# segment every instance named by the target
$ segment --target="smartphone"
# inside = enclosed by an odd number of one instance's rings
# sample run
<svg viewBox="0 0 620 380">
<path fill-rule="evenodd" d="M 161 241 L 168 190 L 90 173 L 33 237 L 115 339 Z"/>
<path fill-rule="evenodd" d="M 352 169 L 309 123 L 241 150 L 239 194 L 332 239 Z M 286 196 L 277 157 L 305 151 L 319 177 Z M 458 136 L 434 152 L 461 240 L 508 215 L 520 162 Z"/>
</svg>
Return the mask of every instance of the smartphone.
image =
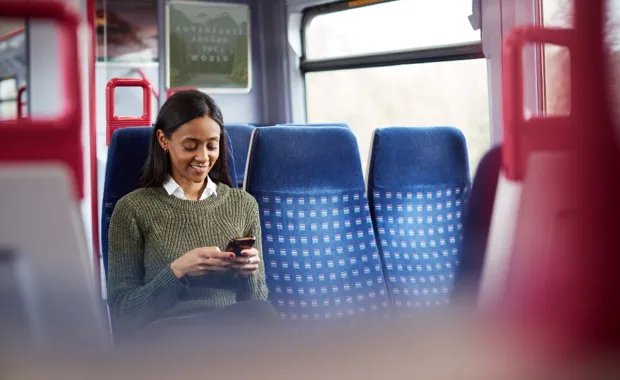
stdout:
<svg viewBox="0 0 620 380">
<path fill-rule="evenodd" d="M 225 252 L 233 252 L 237 257 L 242 256 L 241 251 L 245 249 L 252 248 L 256 242 L 256 237 L 241 237 L 230 240 L 226 247 Z"/>
</svg>

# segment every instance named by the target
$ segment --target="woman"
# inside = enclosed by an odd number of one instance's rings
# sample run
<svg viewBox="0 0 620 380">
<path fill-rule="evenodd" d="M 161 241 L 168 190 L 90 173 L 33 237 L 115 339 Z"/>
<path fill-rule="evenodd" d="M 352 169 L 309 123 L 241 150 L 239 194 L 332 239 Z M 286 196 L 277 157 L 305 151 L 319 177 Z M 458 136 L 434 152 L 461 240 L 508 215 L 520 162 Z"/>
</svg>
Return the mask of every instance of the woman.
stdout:
<svg viewBox="0 0 620 380">
<path fill-rule="evenodd" d="M 266 302 L 267 290 L 261 256 L 261 236 L 258 206 L 253 197 L 241 190 L 232 189 L 227 167 L 226 142 L 221 111 L 211 97 L 198 91 L 180 91 L 169 98 L 160 111 L 155 124 L 149 156 L 143 169 L 142 186 L 118 201 L 111 218 L 109 230 L 109 256 L 107 290 L 115 335 L 133 333 L 149 324 L 149 331 L 181 325 L 223 314 L 244 318 L 272 317 L 276 311 Z M 223 250 L 232 238 L 256 236 L 255 248 L 244 249 L 239 257 Z"/>
</svg>

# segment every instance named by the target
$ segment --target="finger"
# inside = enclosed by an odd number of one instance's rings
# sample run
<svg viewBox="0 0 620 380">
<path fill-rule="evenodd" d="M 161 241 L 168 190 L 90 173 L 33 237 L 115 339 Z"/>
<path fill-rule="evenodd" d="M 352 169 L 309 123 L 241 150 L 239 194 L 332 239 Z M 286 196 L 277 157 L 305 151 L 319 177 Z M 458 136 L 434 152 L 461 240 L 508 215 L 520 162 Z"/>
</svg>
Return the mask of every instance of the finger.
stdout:
<svg viewBox="0 0 620 380">
<path fill-rule="evenodd" d="M 234 263 L 244 264 L 249 263 L 259 263 L 260 261 L 260 257 L 258 256 L 251 256 L 249 257 L 245 256 L 243 257 L 235 257 L 234 259 L 230 260 Z"/>
<path fill-rule="evenodd" d="M 252 263 L 250 264 L 234 264 L 229 267 L 230 268 L 238 271 L 251 270 L 257 270 L 259 266 L 258 263 Z"/>
<path fill-rule="evenodd" d="M 211 272 L 217 272 L 226 271 L 229 269 L 225 267 L 213 266 L 205 266 L 203 267 L 199 267 L 196 272 L 202 272 L 206 273 Z"/>
<path fill-rule="evenodd" d="M 199 265 L 203 266 L 207 268 L 218 267 L 226 267 L 234 263 L 231 260 L 227 259 L 222 259 L 212 258 L 210 259 L 205 260 Z"/>
<path fill-rule="evenodd" d="M 258 250 L 255 248 L 250 248 L 246 249 L 243 249 L 241 252 L 242 255 L 247 256 L 258 256 Z"/>
<path fill-rule="evenodd" d="M 229 259 L 234 257 L 234 254 L 233 254 L 229 252 L 223 252 L 217 247 L 207 247 L 200 249 L 200 256 L 207 258 Z"/>
</svg>

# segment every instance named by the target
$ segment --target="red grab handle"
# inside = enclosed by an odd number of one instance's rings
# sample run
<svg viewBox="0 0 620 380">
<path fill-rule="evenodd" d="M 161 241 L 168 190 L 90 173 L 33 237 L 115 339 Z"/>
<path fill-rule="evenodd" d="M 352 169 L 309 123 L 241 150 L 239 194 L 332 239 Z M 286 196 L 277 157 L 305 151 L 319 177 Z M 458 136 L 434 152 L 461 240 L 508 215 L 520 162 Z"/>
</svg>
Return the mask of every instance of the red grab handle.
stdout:
<svg viewBox="0 0 620 380">
<path fill-rule="evenodd" d="M 23 107 L 27 104 L 23 101 L 22 97 L 24 93 L 27 89 L 27 86 L 22 86 L 18 89 L 17 96 L 17 119 L 19 120 L 23 118 Z"/>
<path fill-rule="evenodd" d="M 514 181 L 522 181 L 524 177 L 525 167 L 529 155 L 532 151 L 561 149 L 570 145 L 575 136 L 570 133 L 565 133 L 566 125 L 573 122 L 573 116 L 553 116 L 533 117 L 526 120 L 524 116 L 523 59 L 523 48 L 528 43 L 547 43 L 566 47 L 572 52 L 571 45 L 573 30 L 544 28 L 528 26 L 514 29 L 505 40 L 502 59 L 503 69 L 503 104 L 504 138 L 502 152 L 502 165 L 507 178 Z"/>
<path fill-rule="evenodd" d="M 62 70 L 60 77 L 64 104 L 59 117 L 36 118 L 27 117 L 17 120 L 0 121 L 0 130 L 2 134 L 0 153 L 0 162 L 25 162 L 58 161 L 67 165 L 72 172 L 77 196 L 83 199 L 84 170 L 83 166 L 82 135 L 81 81 L 78 48 L 78 39 L 79 15 L 62 1 L 34 1 L 25 2 L 0 1 L 0 13 L 2 17 L 13 18 L 47 20 L 54 21 L 59 31 L 60 66 Z"/>
<path fill-rule="evenodd" d="M 108 82 L 106 89 L 106 137 L 107 145 L 109 145 L 111 140 L 112 135 L 116 129 L 130 127 L 147 126 L 151 126 L 151 94 L 152 90 L 150 82 L 144 79 L 130 78 L 114 78 Z M 120 117 L 115 114 L 114 99 L 114 95 L 116 87 L 143 87 L 143 114 L 138 117 Z"/>
</svg>

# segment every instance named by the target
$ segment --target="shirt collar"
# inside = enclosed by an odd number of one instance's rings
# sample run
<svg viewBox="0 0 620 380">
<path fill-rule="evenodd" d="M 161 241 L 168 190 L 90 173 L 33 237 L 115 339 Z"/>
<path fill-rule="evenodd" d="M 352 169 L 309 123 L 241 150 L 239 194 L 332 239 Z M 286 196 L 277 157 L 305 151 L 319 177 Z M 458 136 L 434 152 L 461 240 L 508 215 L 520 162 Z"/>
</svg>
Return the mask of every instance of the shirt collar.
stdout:
<svg viewBox="0 0 620 380">
<path fill-rule="evenodd" d="M 168 194 L 177 197 L 177 198 L 187 200 L 187 199 L 183 190 L 174 179 L 169 175 L 168 178 L 163 185 L 164 188 Z M 199 200 L 203 200 L 208 198 L 212 196 L 217 196 L 217 185 L 207 175 L 207 185 L 201 195 Z"/>
</svg>

